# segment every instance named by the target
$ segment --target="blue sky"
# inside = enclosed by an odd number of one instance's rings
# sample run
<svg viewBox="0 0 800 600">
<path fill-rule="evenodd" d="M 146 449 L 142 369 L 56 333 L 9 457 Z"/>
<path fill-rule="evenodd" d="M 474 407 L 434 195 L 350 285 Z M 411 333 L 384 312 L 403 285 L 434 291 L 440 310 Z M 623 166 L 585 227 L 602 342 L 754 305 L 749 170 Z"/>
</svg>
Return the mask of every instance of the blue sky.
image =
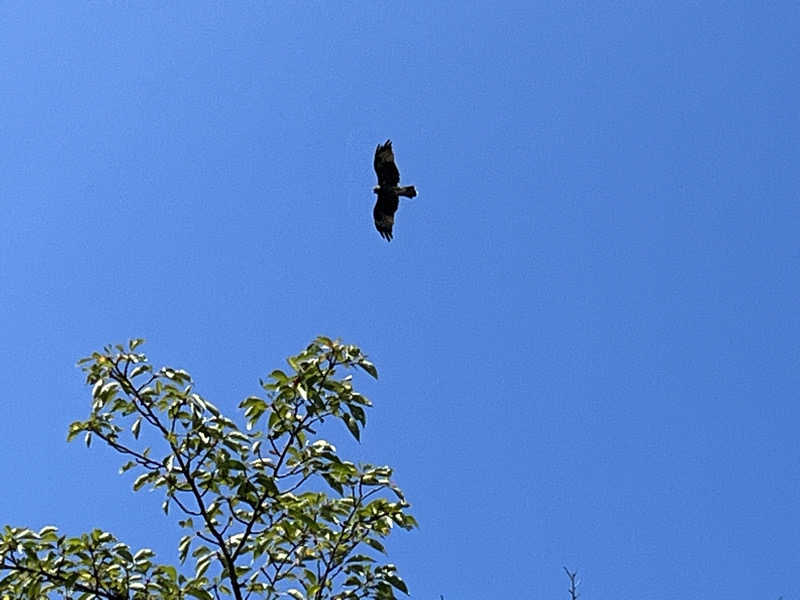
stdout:
<svg viewBox="0 0 800 600">
<path fill-rule="evenodd" d="M 800 10 L 795 3 L 428 3 L 7 3 L 0 6 L 0 316 L 2 320 L 0 454 L 0 522 L 36 526 L 54 523 L 71 534 L 98 526 L 171 562 L 179 533 L 161 514 L 157 494 L 134 493 L 110 451 L 64 443 L 67 424 L 88 414 L 90 395 L 74 362 L 104 344 L 143 335 L 152 361 L 188 369 L 208 399 L 231 413 L 262 377 L 320 333 L 361 345 L 381 371 L 379 382 L 359 381 L 375 405 L 361 444 L 341 447 L 354 458 L 393 465 L 422 528 L 393 536 L 388 548 L 416 599 L 566 598 L 563 564 L 581 572 L 584 599 L 800 598 L 800 571 L 799 312 Z M 374 147 L 391 137 L 404 183 L 416 184 L 420 196 L 401 204 L 391 245 L 371 225 Z"/>
</svg>

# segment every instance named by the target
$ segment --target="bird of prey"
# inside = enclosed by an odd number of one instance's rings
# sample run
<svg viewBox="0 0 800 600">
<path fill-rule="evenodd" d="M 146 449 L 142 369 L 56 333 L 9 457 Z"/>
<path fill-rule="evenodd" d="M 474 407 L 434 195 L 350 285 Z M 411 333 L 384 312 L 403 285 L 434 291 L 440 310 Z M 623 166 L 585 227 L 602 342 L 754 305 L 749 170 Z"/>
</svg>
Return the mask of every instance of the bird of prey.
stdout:
<svg viewBox="0 0 800 600">
<path fill-rule="evenodd" d="M 389 241 L 393 238 L 392 230 L 394 222 L 394 216 L 399 204 L 399 196 L 414 198 L 417 194 L 415 186 L 399 186 L 399 172 L 394 160 L 391 140 L 387 140 L 383 145 L 378 145 L 375 152 L 374 165 L 379 185 L 373 188 L 373 192 L 378 196 L 373 212 L 374 220 L 376 228 L 382 237 Z"/>
</svg>

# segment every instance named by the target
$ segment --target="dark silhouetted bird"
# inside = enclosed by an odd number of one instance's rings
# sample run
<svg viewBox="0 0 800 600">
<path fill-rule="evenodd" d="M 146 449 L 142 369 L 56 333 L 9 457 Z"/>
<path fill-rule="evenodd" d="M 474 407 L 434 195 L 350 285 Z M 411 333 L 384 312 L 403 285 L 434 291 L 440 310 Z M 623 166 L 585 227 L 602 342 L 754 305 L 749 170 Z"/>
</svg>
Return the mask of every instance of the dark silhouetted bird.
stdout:
<svg viewBox="0 0 800 600">
<path fill-rule="evenodd" d="M 372 190 L 378 196 L 373 212 L 375 226 L 382 237 L 389 241 L 393 238 L 392 232 L 394 221 L 394 216 L 399 204 L 399 196 L 414 198 L 417 194 L 415 186 L 399 186 L 399 172 L 394 160 L 391 140 L 387 140 L 383 145 L 378 145 L 375 152 L 374 166 L 378 179 L 378 185 Z"/>
</svg>

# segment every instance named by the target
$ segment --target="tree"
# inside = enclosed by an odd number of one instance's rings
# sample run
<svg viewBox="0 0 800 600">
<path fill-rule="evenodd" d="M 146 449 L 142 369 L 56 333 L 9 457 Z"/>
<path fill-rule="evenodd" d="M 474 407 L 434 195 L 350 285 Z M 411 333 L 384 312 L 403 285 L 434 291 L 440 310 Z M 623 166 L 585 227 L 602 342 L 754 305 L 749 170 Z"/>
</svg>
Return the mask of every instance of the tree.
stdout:
<svg viewBox="0 0 800 600">
<path fill-rule="evenodd" d="M 138 470 L 134 491 L 148 486 L 164 493 L 163 510 L 181 512 L 180 526 L 188 532 L 178 541 L 178 557 L 181 564 L 191 555 L 194 569 L 155 563 L 151 549 L 132 550 L 110 533 L 98 530 L 75 537 L 60 535 L 54 526 L 37 531 L 6 526 L 0 538 L 0 599 L 45 599 L 55 594 L 75 600 L 127 600 L 196 598 L 200 600 L 292 598 L 298 600 L 394 599 L 395 590 L 408 591 L 392 564 L 381 563 L 382 541 L 396 525 L 408 530 L 416 526 L 402 491 L 391 481 L 391 468 L 341 460 L 332 444 L 318 437 L 316 430 L 326 420 L 340 420 L 357 440 L 366 422 L 365 408 L 372 404 L 352 387 L 350 371 L 358 367 L 376 378 L 378 372 L 358 347 L 319 337 L 299 354 L 287 359 L 291 371 L 274 370 L 262 384 L 267 398 L 249 397 L 240 404 L 246 425 L 244 430 L 196 392 L 189 373 L 169 367 L 154 369 L 143 354 L 135 352 L 142 339 L 107 348 L 79 361 L 93 390 L 90 416 L 69 426 L 68 441 L 82 434 L 88 447 L 97 438 L 128 459 L 119 471 Z"/>
</svg>

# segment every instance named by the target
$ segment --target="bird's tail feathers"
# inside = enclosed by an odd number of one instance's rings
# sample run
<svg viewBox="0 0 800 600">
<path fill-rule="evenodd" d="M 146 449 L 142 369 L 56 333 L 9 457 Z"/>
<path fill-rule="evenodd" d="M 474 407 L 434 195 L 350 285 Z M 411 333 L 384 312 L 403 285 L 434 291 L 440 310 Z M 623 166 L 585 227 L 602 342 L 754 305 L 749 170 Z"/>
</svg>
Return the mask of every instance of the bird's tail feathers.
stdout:
<svg viewBox="0 0 800 600">
<path fill-rule="evenodd" d="M 400 196 L 404 196 L 409 198 L 413 198 L 418 194 L 414 186 L 404 186 L 397 188 L 397 194 Z"/>
</svg>

